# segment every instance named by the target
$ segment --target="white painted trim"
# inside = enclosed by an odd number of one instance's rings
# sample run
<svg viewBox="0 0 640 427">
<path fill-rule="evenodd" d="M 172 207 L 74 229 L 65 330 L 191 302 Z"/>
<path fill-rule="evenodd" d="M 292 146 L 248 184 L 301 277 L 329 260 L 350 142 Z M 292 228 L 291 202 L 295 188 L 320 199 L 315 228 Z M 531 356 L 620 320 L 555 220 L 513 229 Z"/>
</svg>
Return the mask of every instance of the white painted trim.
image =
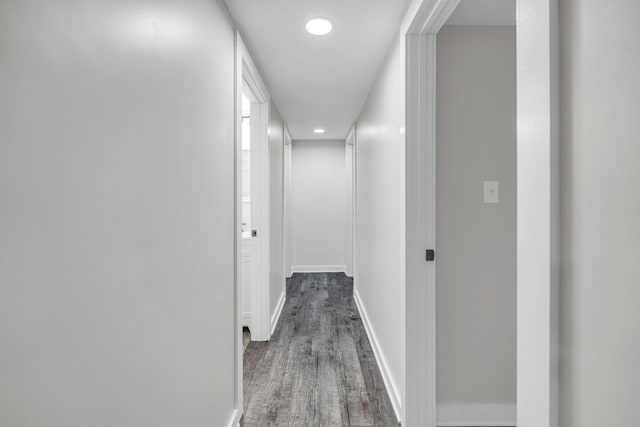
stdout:
<svg viewBox="0 0 640 427">
<path fill-rule="evenodd" d="M 314 273 L 337 272 L 346 272 L 346 265 L 302 265 L 298 266 L 292 266 L 292 273 Z"/>
<path fill-rule="evenodd" d="M 243 312 L 242 315 L 242 325 L 250 328 L 251 326 L 251 313 L 249 312 Z"/>
<path fill-rule="evenodd" d="M 228 427 L 240 427 L 240 421 L 241 415 L 239 410 L 235 408 L 228 423 L 227 424 Z"/>
<path fill-rule="evenodd" d="M 423 0 L 415 12 L 413 19 L 409 21 L 408 27 L 405 34 L 436 35 L 448 19 L 460 2 L 460 0 Z"/>
<path fill-rule="evenodd" d="M 364 328 L 366 332 L 385 386 L 395 413 L 397 420 L 401 423 L 402 406 L 401 397 L 399 389 L 392 379 L 391 373 L 385 358 L 380 347 L 377 337 L 374 331 L 363 303 L 357 291 L 354 291 L 354 298 L 356 306 L 360 314 Z"/>
<path fill-rule="evenodd" d="M 435 264 L 425 262 L 424 253 L 427 248 L 435 248 L 434 226 L 435 222 L 435 207 L 429 203 L 435 193 L 435 170 L 427 169 L 434 161 L 435 152 L 433 127 L 434 121 L 433 93 L 434 85 L 435 64 L 428 63 L 425 57 L 434 53 L 435 47 L 434 37 L 425 35 L 409 35 L 407 39 L 407 71 L 406 118 L 407 122 L 406 137 L 406 243 L 405 344 L 406 348 L 405 361 L 405 426 L 415 426 L 434 427 L 436 419 L 435 394 Z"/>
<path fill-rule="evenodd" d="M 284 146 L 283 173 L 284 187 L 283 191 L 284 237 L 284 267 L 285 277 L 291 277 L 292 273 L 292 252 L 291 213 L 291 171 L 292 149 L 292 141 L 289 132 L 285 125 L 284 134 Z"/>
<path fill-rule="evenodd" d="M 250 282 L 251 288 L 252 310 L 252 339 L 256 341 L 267 341 L 270 337 L 270 303 L 269 299 L 270 273 L 270 190 L 268 126 L 269 121 L 268 114 L 269 109 L 268 102 L 261 100 L 257 103 L 252 105 L 252 129 L 251 133 L 252 141 L 252 153 L 256 151 L 257 162 L 252 162 L 251 169 L 252 183 L 252 192 L 257 189 L 258 197 L 253 197 L 252 204 L 252 229 L 257 229 L 257 237 L 251 237 L 254 241 L 251 262 L 251 266 L 256 269 Z"/>
<path fill-rule="evenodd" d="M 406 26 L 406 49 L 405 118 L 406 124 L 405 163 L 406 185 L 405 190 L 406 216 L 405 291 L 404 374 L 405 378 L 404 403 L 404 425 L 411 427 L 436 427 L 436 323 L 435 262 L 425 262 L 425 249 L 435 249 L 435 190 L 436 60 L 436 34 L 461 0 L 424 0 L 420 5 L 412 4 L 410 10 L 416 15 L 403 21 Z"/>
<path fill-rule="evenodd" d="M 347 228 L 345 234 L 346 268 L 346 275 L 355 278 L 355 256 L 356 252 L 355 241 L 355 224 L 356 218 L 355 214 L 356 204 L 356 172 L 355 168 L 356 160 L 356 127 L 355 123 L 349 131 L 345 140 L 345 163 L 347 184 L 345 218 Z"/>
<path fill-rule="evenodd" d="M 280 297 L 277 305 L 271 318 L 271 334 L 272 336 L 274 332 L 283 309 L 286 301 L 286 288 L 282 293 Z"/>
<path fill-rule="evenodd" d="M 512 427 L 516 426 L 516 405 L 500 404 L 445 404 L 437 406 L 437 423 L 438 427 Z"/>
<path fill-rule="evenodd" d="M 358 230 L 357 221 L 357 216 L 358 212 L 357 205 L 357 193 L 358 195 L 357 174 L 358 171 L 357 166 L 358 139 L 357 132 L 358 130 L 356 122 L 353 126 L 353 231 L 353 257 L 352 261 L 353 263 L 352 268 L 353 276 L 353 288 L 354 290 L 358 289 L 357 270 L 357 259 L 358 247 L 357 228 Z"/>
<path fill-rule="evenodd" d="M 235 233 L 234 238 L 234 262 L 235 266 L 234 283 L 234 321 L 234 372 L 235 376 L 234 391 L 234 414 L 228 426 L 232 426 L 234 421 L 243 410 L 243 320 L 242 261 L 243 257 L 242 250 L 242 199 L 241 195 L 242 181 L 242 146 L 241 142 L 242 130 L 242 61 L 239 51 L 239 34 L 234 32 L 234 50 L 235 54 L 234 69 L 234 118 L 235 122 L 234 131 L 234 226 Z"/>
<path fill-rule="evenodd" d="M 558 309 L 559 293 L 559 167 L 558 14 L 557 0 L 517 0 L 517 7 L 517 142 L 517 236 L 517 402 L 518 408 L 517 423 L 518 427 L 555 427 L 559 426 L 558 403 L 559 371 Z"/>
<path fill-rule="evenodd" d="M 355 123 L 349 130 L 345 139 L 345 144 L 350 145 L 354 145 L 355 141 Z"/>
</svg>

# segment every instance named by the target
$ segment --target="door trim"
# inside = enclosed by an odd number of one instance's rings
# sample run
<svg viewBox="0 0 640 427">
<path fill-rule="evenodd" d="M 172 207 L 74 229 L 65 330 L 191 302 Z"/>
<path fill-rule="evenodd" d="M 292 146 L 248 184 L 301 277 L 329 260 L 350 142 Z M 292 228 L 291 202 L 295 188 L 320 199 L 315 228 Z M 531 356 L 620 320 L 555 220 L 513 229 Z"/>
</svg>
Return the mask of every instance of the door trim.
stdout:
<svg viewBox="0 0 640 427">
<path fill-rule="evenodd" d="M 285 125 L 284 130 L 284 143 L 283 178 L 284 184 L 283 193 L 284 235 L 283 239 L 284 245 L 284 268 L 285 278 L 290 278 L 292 275 L 292 262 L 291 213 L 291 171 L 292 149 L 292 142 L 289 131 Z"/>
<path fill-rule="evenodd" d="M 345 140 L 345 161 L 347 185 L 346 204 L 346 222 L 347 228 L 345 234 L 346 266 L 346 275 L 355 278 L 355 264 L 356 244 L 356 145 L 356 125 L 354 124 L 349 131 Z"/>
<path fill-rule="evenodd" d="M 557 0 L 517 0 L 517 78 L 518 196 L 517 211 L 518 231 L 517 322 L 517 426 L 522 427 L 556 427 L 558 423 L 558 285 L 559 279 L 558 242 L 559 205 L 558 152 L 558 45 Z M 435 230 L 435 167 L 436 35 L 461 0 L 414 0 L 401 28 L 401 39 L 404 43 L 405 87 L 406 150 L 405 157 L 406 197 L 406 261 L 404 355 L 403 425 L 410 427 L 436 427 L 436 385 L 435 262 L 425 262 L 425 249 L 436 249 Z"/>
<path fill-rule="evenodd" d="M 412 23 L 404 32 L 406 47 L 406 192 L 406 252 L 405 327 L 405 392 L 403 409 L 405 425 L 410 426 L 436 427 L 436 316 L 435 263 L 425 261 L 425 249 L 435 249 L 435 174 L 436 74 L 436 35 L 461 0 L 424 0 L 417 11 Z"/>
<path fill-rule="evenodd" d="M 517 218 L 517 337 L 517 426 L 522 427 L 557 427 L 559 423 L 559 316 L 559 231 L 560 207 L 559 190 L 559 34 L 557 0 L 517 0 L 517 57 L 517 189 L 518 195 Z"/>
</svg>

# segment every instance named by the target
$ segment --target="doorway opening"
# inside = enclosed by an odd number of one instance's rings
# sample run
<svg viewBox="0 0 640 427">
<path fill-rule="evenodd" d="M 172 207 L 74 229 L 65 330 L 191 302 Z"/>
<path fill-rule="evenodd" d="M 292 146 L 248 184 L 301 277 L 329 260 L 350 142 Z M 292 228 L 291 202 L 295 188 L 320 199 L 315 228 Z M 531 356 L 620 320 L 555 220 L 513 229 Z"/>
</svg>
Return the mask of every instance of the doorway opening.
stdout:
<svg viewBox="0 0 640 427">
<path fill-rule="evenodd" d="M 266 115 L 268 108 L 268 102 L 261 102 L 260 94 L 253 89 L 248 78 L 243 78 L 241 101 L 239 161 L 239 182 L 240 215 L 241 265 L 240 278 L 242 297 L 242 326 L 248 328 L 253 341 L 266 341 L 270 338 L 268 261 L 269 253 L 269 223 L 268 152 L 267 139 L 268 135 Z M 267 186 L 264 185 L 265 173 L 267 178 Z"/>
<path fill-rule="evenodd" d="M 516 420 L 516 132 L 516 2 L 496 2 L 477 13 L 478 0 L 462 0 L 436 36 L 436 113 L 435 170 L 436 206 L 435 225 L 436 249 L 436 381 L 437 425 L 442 426 L 486 425 L 497 426 L 516 426 Z"/>
<path fill-rule="evenodd" d="M 557 312 L 558 292 L 558 168 L 558 110 L 557 3 L 552 1 L 517 0 L 517 155 L 517 349 L 517 403 L 516 423 L 519 427 L 540 426 L 557 426 L 558 354 Z M 406 233 L 405 352 L 404 425 L 434 427 L 437 419 L 436 400 L 436 271 L 433 254 L 436 244 L 436 103 L 437 73 L 436 42 L 438 34 L 461 0 L 424 1 L 416 3 L 415 8 L 403 26 L 402 34 L 406 36 Z M 496 187 L 489 183 L 489 192 Z"/>
</svg>

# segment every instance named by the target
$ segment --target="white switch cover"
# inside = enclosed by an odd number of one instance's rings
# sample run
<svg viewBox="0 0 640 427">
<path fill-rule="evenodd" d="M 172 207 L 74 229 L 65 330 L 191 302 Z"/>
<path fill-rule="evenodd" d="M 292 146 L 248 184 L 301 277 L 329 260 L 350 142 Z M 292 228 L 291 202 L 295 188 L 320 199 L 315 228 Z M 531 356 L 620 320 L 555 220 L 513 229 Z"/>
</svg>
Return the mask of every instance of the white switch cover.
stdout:
<svg viewBox="0 0 640 427">
<path fill-rule="evenodd" d="M 499 181 L 484 181 L 484 203 L 492 204 L 499 203 Z"/>
</svg>

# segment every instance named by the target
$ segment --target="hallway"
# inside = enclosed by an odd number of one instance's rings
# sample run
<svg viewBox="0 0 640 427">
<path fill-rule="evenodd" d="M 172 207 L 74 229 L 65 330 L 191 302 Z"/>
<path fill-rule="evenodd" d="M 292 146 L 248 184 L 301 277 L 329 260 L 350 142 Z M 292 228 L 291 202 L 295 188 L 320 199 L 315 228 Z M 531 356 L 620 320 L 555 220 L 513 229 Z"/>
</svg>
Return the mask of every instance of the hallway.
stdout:
<svg viewBox="0 0 640 427">
<path fill-rule="evenodd" d="M 0 427 L 225 427 L 287 425 L 431 427 L 462 426 L 573 427 L 632 426 L 640 424 L 635 396 L 640 396 L 640 190 L 640 79 L 640 0 L 536 0 L 184 0 L 8 1 L 0 1 L 0 422 Z M 243 352 L 242 328 L 251 328 L 253 342 Z"/>
<path fill-rule="evenodd" d="M 353 280 L 342 273 L 298 273 L 288 280 L 286 305 L 270 342 L 251 342 L 244 353 L 244 417 L 242 425 L 247 427 L 268 425 L 279 426 L 301 425 L 310 426 L 393 426 L 398 424 L 364 328 L 353 298 Z"/>
</svg>

